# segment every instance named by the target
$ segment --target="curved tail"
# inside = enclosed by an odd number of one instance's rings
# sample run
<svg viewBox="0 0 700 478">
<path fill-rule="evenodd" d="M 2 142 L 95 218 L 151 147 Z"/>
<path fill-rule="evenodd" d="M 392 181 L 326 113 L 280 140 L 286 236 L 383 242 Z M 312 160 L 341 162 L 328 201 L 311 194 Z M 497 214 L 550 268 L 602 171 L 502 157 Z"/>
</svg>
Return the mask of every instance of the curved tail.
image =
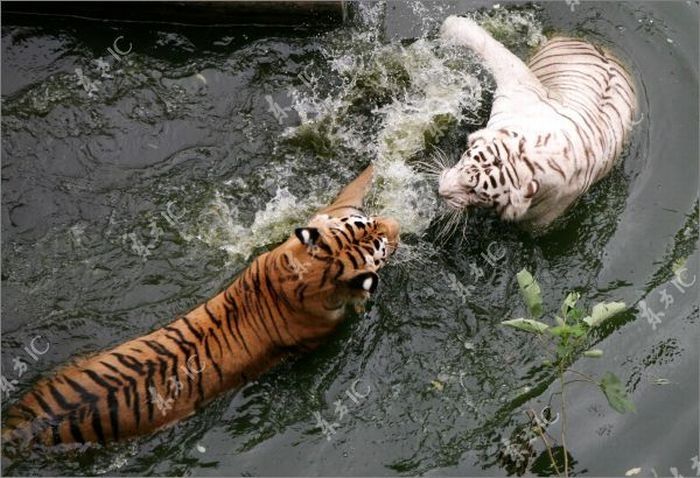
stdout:
<svg viewBox="0 0 700 478">
<path fill-rule="evenodd" d="M 440 33 L 442 39 L 449 43 L 468 47 L 483 58 L 487 66 L 492 73 L 496 81 L 498 89 L 506 89 L 511 86 L 527 84 L 543 90 L 541 83 L 522 60 L 512 53 L 502 44 L 493 38 L 490 34 L 471 19 L 455 16 L 450 16 L 443 22 Z"/>
</svg>

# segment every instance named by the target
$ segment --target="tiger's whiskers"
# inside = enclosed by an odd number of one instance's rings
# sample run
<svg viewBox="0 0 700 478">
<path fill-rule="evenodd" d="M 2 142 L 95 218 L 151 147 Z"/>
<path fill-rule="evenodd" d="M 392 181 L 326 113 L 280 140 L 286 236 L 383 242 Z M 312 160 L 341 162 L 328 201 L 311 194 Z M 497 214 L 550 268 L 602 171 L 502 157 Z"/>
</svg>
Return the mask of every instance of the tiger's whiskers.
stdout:
<svg viewBox="0 0 700 478">
<path fill-rule="evenodd" d="M 418 161 L 415 163 L 419 170 L 419 172 L 427 176 L 432 179 L 435 178 L 439 178 L 443 171 L 450 168 L 452 166 L 452 162 L 445 152 L 439 148 L 435 148 L 434 154 L 428 160 Z"/>
<path fill-rule="evenodd" d="M 453 209 L 445 207 L 439 213 L 437 220 L 438 224 L 438 229 L 435 237 L 437 242 L 444 242 L 454 235 L 457 231 L 461 231 L 462 239 L 466 238 L 467 216 L 464 210 Z"/>
</svg>

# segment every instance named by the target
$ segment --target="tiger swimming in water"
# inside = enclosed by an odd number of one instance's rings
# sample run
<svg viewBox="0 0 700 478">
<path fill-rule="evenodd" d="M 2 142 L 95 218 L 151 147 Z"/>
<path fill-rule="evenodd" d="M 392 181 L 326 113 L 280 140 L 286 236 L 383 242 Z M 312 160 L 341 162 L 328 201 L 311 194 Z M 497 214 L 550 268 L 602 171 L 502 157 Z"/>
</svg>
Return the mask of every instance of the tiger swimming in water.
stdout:
<svg viewBox="0 0 700 478">
<path fill-rule="evenodd" d="M 583 40 L 559 37 L 550 40 L 525 64 L 472 20 L 451 15 L 442 25 L 441 36 L 448 42 L 468 47 L 480 55 L 493 75 L 497 85 L 491 115 L 486 127 L 469 135 L 468 147 L 457 164 L 442 171 L 439 181 L 439 193 L 449 207 L 458 210 L 471 206 L 493 208 L 503 220 L 520 222 L 534 229 L 544 228 L 565 212 L 571 204 L 594 184 L 610 172 L 632 128 L 637 108 L 637 98 L 633 81 L 622 63 L 608 52 Z"/>
<path fill-rule="evenodd" d="M 291 352 L 313 350 L 339 325 L 348 306 L 360 307 L 378 285 L 378 272 L 398 246 L 399 225 L 392 219 L 366 216 L 361 208 L 373 174 L 371 165 L 341 192 L 332 204 L 315 215 L 306 227 L 298 228 L 286 242 L 256 258 L 225 290 L 171 323 L 153 332 L 67 366 L 40 381 L 7 411 L 3 442 L 17 444 L 17 448 L 33 443 L 49 446 L 81 443 L 106 443 L 153 432 L 188 416 L 225 391 L 237 388 L 274 366 Z M 158 407 L 157 397 L 167 406 Z"/>
</svg>

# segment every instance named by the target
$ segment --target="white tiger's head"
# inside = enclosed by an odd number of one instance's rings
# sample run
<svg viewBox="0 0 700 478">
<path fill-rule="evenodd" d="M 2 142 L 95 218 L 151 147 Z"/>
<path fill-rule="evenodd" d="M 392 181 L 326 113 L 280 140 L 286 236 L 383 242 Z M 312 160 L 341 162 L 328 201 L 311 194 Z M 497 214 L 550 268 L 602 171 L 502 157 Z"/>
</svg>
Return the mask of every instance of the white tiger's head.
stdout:
<svg viewBox="0 0 700 478">
<path fill-rule="evenodd" d="M 493 131 L 485 129 L 469 135 L 469 146 L 455 166 L 443 170 L 439 179 L 439 194 L 450 208 L 459 210 L 469 207 L 495 208 L 497 213 L 505 220 L 519 220 L 529 207 L 533 197 L 539 191 L 539 183 L 534 177 L 534 169 L 529 163 L 524 154 L 524 139 L 514 132 L 503 130 Z"/>
</svg>

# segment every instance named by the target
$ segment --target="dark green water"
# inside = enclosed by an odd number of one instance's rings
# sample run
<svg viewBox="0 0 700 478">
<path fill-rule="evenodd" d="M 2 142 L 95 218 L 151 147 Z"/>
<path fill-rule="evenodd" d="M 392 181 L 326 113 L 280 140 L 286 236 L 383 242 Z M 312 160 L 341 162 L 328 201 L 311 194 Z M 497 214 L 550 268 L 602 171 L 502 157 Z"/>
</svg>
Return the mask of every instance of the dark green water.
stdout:
<svg viewBox="0 0 700 478">
<path fill-rule="evenodd" d="M 382 284 L 364 317 L 351 318 L 322 350 L 283 365 L 239 392 L 227 395 L 187 421 L 151 437 L 77 455 L 41 454 L 2 462 L 4 475 L 503 475 L 517 471 L 500 460 L 507 439 L 528 421 L 524 411 L 558 404 L 553 372 L 540 366 L 543 355 L 532 338 L 502 327 L 499 321 L 524 314 L 514 274 L 525 266 L 541 281 L 547 309 L 555 309 L 569 290 L 580 291 L 585 303 L 618 299 L 634 306 L 602 329 L 596 347 L 606 350 L 603 359 L 580 359 L 573 367 L 592 375 L 614 370 L 636 404 L 637 414 L 617 415 L 595 387 L 572 385 L 568 392 L 568 445 L 575 474 L 618 476 L 637 466 L 642 476 L 694 475 L 691 459 L 698 455 L 698 289 L 674 287 L 673 262 L 686 260 L 689 283 L 698 271 L 698 2 L 587 3 L 576 6 L 553 2 L 503 13 L 509 42 L 526 55 L 528 42 L 540 29 L 585 35 L 620 52 L 639 80 L 643 115 L 620 167 L 595 187 L 547 234 L 535 238 L 480 212 L 468 218 L 466 237 L 435 241 L 436 226 L 427 227 L 435 194 L 429 182 L 402 171 L 386 174 L 385 192 L 374 197 L 375 209 L 401 216 L 406 250 L 382 274 Z M 108 23 L 49 18 L 3 17 L 2 34 L 2 375 L 17 380 L 16 390 L 3 393 L 3 410 L 39 377 L 73 357 L 109 347 L 163 325 L 219 290 L 246 264 L 246 255 L 270 247 L 372 159 L 390 157 L 405 165 L 408 153 L 422 160 L 431 150 L 410 142 L 434 112 L 459 111 L 438 146 L 453 156 L 464 148 L 466 134 L 486 121 L 490 82 L 469 54 L 442 51 L 434 40 L 438 24 L 449 14 L 475 10 L 475 2 L 390 2 L 384 7 L 353 7 L 354 22 L 331 30 L 240 28 Z M 395 131 L 407 131 L 407 148 L 387 152 L 376 145 Z M 643 315 L 640 301 L 664 315 L 654 328 Z M 120 35 L 119 47 L 133 50 L 117 62 L 107 50 Z M 37 335 L 36 348 L 51 347 L 35 361 L 24 350 Z M 318 415 L 338 426 L 328 440 L 317 423 Z M 437 74 L 447 86 L 445 92 L 429 84 Z M 283 113 L 278 122 L 270 107 L 276 102 Z M 663 290 L 674 299 L 667 309 L 661 299 Z M 488 259 L 488 250 L 504 253 L 502 260 Z M 27 371 L 13 367 L 16 357 L 28 364 Z M 471 93 L 454 96 L 460 81 Z M 113 65 L 101 74 L 97 58 Z M 559 434 L 560 421 L 548 429 L 554 438 Z"/>
</svg>

